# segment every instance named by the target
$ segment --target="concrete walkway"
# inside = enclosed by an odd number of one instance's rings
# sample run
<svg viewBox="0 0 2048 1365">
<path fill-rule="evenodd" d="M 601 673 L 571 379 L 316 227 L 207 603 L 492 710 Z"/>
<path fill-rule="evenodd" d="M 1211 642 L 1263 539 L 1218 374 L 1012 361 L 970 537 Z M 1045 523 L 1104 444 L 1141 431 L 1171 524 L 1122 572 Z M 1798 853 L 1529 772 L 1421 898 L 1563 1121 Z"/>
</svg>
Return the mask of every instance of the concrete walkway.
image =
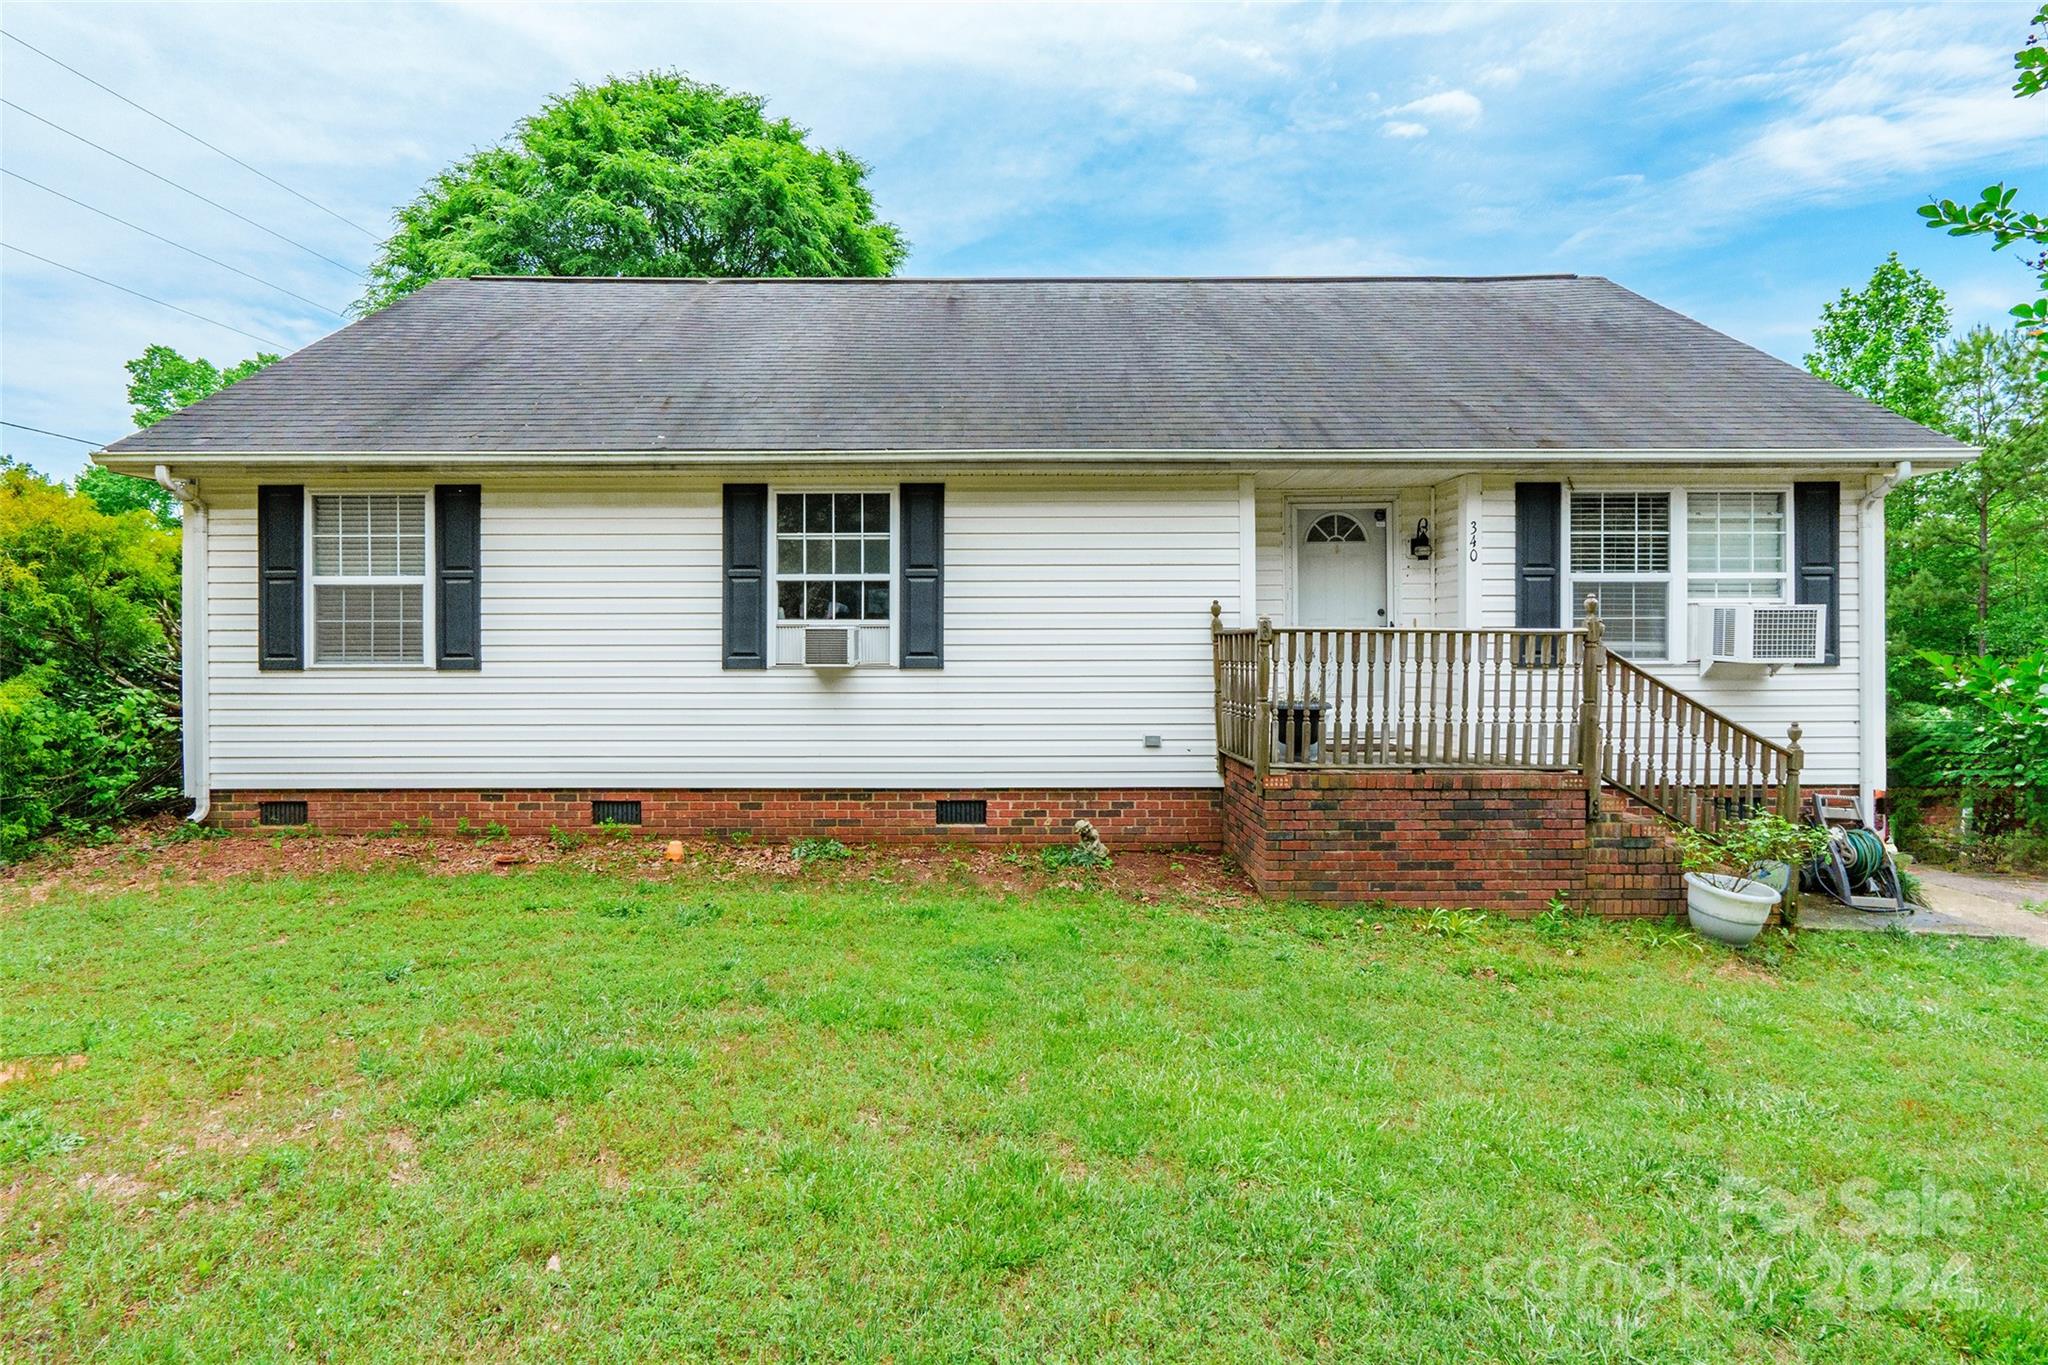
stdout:
<svg viewBox="0 0 2048 1365">
<path fill-rule="evenodd" d="M 1989 937 L 2014 937 L 2048 949 L 2048 914 L 2023 909 L 2027 902 L 2048 902 L 2048 881 L 2014 877 L 1970 875 L 1915 866 L 1930 903 L 1928 910 L 1908 915 L 1868 913 L 1844 907 L 1820 893 L 1805 893 L 1801 899 L 1800 927 L 1821 930 L 1880 930 L 1895 924 L 1911 932 Z"/>
</svg>

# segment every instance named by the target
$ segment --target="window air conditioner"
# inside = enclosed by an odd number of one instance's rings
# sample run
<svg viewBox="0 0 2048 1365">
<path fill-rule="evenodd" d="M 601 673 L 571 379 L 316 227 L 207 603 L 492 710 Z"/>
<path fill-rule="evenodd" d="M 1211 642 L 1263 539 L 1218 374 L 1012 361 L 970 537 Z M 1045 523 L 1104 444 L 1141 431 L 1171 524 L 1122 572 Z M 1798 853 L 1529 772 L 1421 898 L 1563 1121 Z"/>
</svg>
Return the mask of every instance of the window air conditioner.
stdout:
<svg viewBox="0 0 2048 1365">
<path fill-rule="evenodd" d="M 1826 660 L 1825 606 L 1733 603 L 1696 603 L 1692 605 L 1694 646 L 1699 660 L 1701 675 L 1756 676 L 1773 673 L 1786 664 L 1821 663 Z"/>
<path fill-rule="evenodd" d="M 829 670 L 853 668 L 859 664 L 859 629 L 853 626 L 814 625 L 805 627 L 803 634 L 803 664 L 809 668 Z"/>
</svg>

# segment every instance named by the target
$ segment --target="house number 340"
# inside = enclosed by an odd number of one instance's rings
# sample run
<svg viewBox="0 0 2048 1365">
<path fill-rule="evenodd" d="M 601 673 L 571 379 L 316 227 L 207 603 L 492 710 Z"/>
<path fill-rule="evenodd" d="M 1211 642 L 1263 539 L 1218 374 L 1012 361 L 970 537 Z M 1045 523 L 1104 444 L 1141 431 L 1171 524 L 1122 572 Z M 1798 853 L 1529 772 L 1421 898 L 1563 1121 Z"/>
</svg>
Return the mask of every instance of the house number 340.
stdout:
<svg viewBox="0 0 2048 1365">
<path fill-rule="evenodd" d="M 1479 544 L 1480 540 L 1479 523 L 1476 519 L 1469 522 L 1469 538 L 1468 561 L 1474 563 L 1479 562 L 1480 554 Z"/>
</svg>

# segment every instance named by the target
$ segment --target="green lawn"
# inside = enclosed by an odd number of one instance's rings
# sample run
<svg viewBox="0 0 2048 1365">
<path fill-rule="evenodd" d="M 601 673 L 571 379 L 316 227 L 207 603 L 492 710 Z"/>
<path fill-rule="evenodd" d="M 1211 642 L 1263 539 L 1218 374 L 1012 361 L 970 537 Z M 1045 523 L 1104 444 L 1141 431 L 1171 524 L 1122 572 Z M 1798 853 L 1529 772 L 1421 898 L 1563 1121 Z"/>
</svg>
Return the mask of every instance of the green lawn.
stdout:
<svg viewBox="0 0 2048 1365">
<path fill-rule="evenodd" d="M 502 876 L 363 871 L 124 888 L 82 878 L 40 895 L 0 882 L 0 1185 L 0 1358 L 1100 1358 L 1353 1356 L 1398 1359 L 2021 1361 L 2048 1357 L 2048 954 L 2008 944 L 1817 934 L 1732 957 L 1673 930 L 1218 905 L 1202 894 L 1143 901 L 1057 885 L 1001 892 L 963 878 L 897 886 L 879 859 L 796 875 L 529 866 Z"/>
</svg>

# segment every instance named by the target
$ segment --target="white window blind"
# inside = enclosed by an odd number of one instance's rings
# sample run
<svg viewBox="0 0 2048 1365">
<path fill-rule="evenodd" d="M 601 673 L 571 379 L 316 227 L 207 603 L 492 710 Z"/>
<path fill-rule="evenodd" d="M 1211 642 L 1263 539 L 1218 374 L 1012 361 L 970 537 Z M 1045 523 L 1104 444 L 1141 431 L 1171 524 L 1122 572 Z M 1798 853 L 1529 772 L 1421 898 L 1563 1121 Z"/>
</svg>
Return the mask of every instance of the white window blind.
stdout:
<svg viewBox="0 0 2048 1365">
<path fill-rule="evenodd" d="M 320 664 L 417 664 L 424 661 L 427 558 L 426 497 L 424 493 L 316 493 L 311 497 L 313 663 Z"/>
<path fill-rule="evenodd" d="M 1569 560 L 1573 625 L 1584 625 L 1584 599 L 1590 595 L 1598 601 L 1607 646 L 1626 657 L 1655 660 L 1670 657 L 1671 499 L 1667 493 L 1573 493 L 1569 505 Z"/>
</svg>

